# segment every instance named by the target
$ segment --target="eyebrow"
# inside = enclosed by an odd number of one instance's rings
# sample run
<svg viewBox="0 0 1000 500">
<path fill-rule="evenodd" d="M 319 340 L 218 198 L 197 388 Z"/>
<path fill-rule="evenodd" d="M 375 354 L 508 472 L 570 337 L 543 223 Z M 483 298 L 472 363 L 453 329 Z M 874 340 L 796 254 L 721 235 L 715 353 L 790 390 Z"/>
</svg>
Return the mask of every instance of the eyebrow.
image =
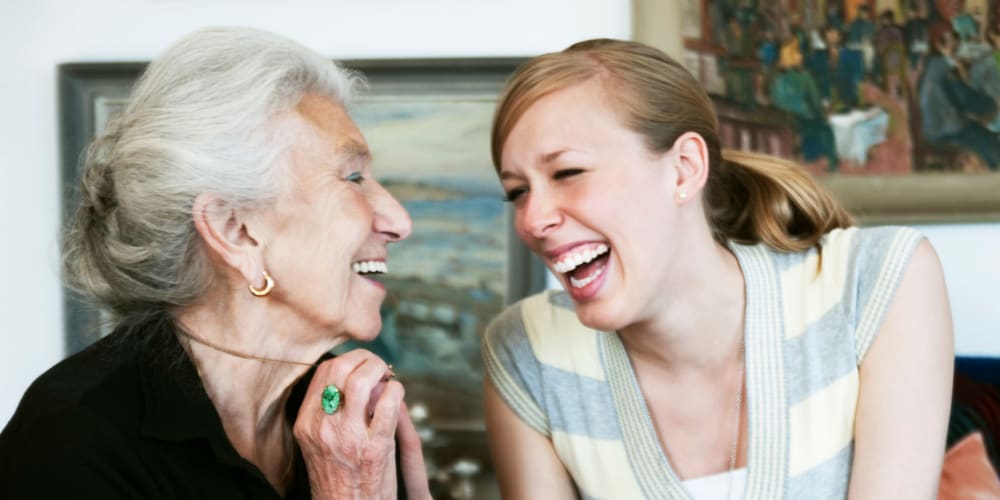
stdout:
<svg viewBox="0 0 1000 500">
<path fill-rule="evenodd" d="M 371 153 L 368 147 L 361 142 L 351 139 L 340 147 L 338 148 L 340 154 L 347 156 L 349 160 L 356 160 L 367 161 L 371 159 Z"/>
<path fill-rule="evenodd" d="M 541 155 L 541 163 L 545 164 L 553 162 L 559 158 L 563 154 L 571 150 L 563 148 L 559 150 L 548 153 Z M 519 178 L 520 176 L 516 174 L 512 173 L 508 171 L 501 171 L 500 176 L 499 176 L 501 180 L 512 178 Z"/>
<path fill-rule="evenodd" d="M 501 181 L 513 178 L 521 178 L 521 176 L 517 174 L 515 174 L 509 171 L 501 171 L 499 177 Z"/>
<path fill-rule="evenodd" d="M 562 149 L 542 155 L 541 159 L 542 163 L 550 163 L 556 160 L 560 156 L 565 153 L 569 151 L 569 149 Z"/>
</svg>

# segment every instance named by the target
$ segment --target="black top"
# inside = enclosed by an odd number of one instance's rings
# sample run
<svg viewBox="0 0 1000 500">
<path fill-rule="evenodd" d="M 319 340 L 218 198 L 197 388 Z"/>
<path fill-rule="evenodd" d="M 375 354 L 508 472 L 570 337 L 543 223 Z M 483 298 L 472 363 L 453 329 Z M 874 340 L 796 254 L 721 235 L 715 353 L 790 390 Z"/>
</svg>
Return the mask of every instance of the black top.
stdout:
<svg viewBox="0 0 1000 500">
<path fill-rule="evenodd" d="M 177 341 L 172 321 L 165 315 L 158 315 L 121 328 L 83 351 L 55 365 L 30 386 L 9 423 L 0 435 L 0 499 L 32 498 L 251 499 L 276 499 L 280 496 L 257 467 L 237 454 L 225 435 L 220 418 L 202 386 L 196 370 Z M 307 471 L 300 452 L 296 447 L 294 479 L 285 498 L 309 499 L 310 493 Z M 285 410 L 292 423 L 312 374 L 312 370 L 294 387 Z"/>
</svg>

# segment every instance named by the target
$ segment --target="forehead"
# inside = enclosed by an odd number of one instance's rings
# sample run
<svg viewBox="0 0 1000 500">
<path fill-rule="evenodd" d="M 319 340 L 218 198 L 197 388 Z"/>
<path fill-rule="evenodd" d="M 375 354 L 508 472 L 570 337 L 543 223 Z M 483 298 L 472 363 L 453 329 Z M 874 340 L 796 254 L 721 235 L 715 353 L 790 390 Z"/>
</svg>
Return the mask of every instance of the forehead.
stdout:
<svg viewBox="0 0 1000 500">
<path fill-rule="evenodd" d="M 296 107 L 297 114 L 316 134 L 318 139 L 322 142 L 333 146 L 338 153 L 343 153 L 352 155 L 367 154 L 367 146 L 362 134 L 342 104 L 330 98 L 315 94 L 306 94 L 300 101 Z"/>
<path fill-rule="evenodd" d="M 327 97 L 307 94 L 298 104 L 288 123 L 291 125 L 282 132 L 288 135 L 291 146 L 289 150 L 289 166 L 294 180 L 292 190 L 297 193 L 307 192 L 322 185 L 321 180 L 332 174 L 341 175 L 346 170 L 361 168 L 370 163 L 370 152 L 363 136 L 341 103 Z"/>
<path fill-rule="evenodd" d="M 623 135 L 631 132 L 624 127 L 620 112 L 616 111 L 604 87 L 592 80 L 564 88 L 544 95 L 529 106 L 513 126 L 503 146 L 501 172 L 511 168 L 520 168 L 547 163 L 566 151 L 585 152 L 603 149 L 614 150 L 619 146 Z"/>
<path fill-rule="evenodd" d="M 528 106 L 511 129 L 513 134 L 518 127 L 530 122 L 544 121 L 551 125 L 544 130 L 551 132 L 559 132 L 579 126 L 589 127 L 605 125 L 609 122 L 619 122 L 615 107 L 604 85 L 595 78 L 582 82 L 573 84 L 548 93 L 540 97 Z M 569 117 L 582 118 L 591 118 L 596 120 L 573 120 Z"/>
</svg>

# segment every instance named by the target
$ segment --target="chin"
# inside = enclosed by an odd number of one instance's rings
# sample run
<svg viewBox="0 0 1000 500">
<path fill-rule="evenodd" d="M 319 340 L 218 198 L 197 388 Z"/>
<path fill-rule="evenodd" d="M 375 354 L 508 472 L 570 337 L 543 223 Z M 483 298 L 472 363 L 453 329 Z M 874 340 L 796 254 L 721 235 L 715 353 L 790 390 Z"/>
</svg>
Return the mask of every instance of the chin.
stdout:
<svg viewBox="0 0 1000 500">
<path fill-rule="evenodd" d="M 369 342 L 374 340 L 380 334 L 382 325 L 380 316 L 377 316 L 371 320 L 367 321 L 362 325 L 358 325 L 350 327 L 348 330 L 349 337 L 353 340 L 361 342 Z"/>
<path fill-rule="evenodd" d="M 596 330 L 608 332 L 616 331 L 622 328 L 626 325 L 621 322 L 622 315 L 618 313 L 614 312 L 613 308 L 606 305 L 593 302 L 585 304 L 576 304 L 576 314 L 581 323 L 587 327 Z"/>
</svg>

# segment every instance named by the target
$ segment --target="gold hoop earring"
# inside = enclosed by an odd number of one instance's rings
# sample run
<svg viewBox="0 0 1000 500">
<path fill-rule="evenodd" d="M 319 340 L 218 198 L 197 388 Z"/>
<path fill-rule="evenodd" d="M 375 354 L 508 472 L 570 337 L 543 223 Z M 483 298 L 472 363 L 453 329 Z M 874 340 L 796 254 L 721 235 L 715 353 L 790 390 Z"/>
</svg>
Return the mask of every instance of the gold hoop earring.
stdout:
<svg viewBox="0 0 1000 500">
<path fill-rule="evenodd" d="M 271 293 L 273 289 L 275 284 L 273 279 L 267 271 L 263 271 L 263 276 L 265 280 L 265 286 L 261 289 L 255 288 L 251 283 L 248 286 L 250 293 L 257 297 L 264 297 Z"/>
</svg>

